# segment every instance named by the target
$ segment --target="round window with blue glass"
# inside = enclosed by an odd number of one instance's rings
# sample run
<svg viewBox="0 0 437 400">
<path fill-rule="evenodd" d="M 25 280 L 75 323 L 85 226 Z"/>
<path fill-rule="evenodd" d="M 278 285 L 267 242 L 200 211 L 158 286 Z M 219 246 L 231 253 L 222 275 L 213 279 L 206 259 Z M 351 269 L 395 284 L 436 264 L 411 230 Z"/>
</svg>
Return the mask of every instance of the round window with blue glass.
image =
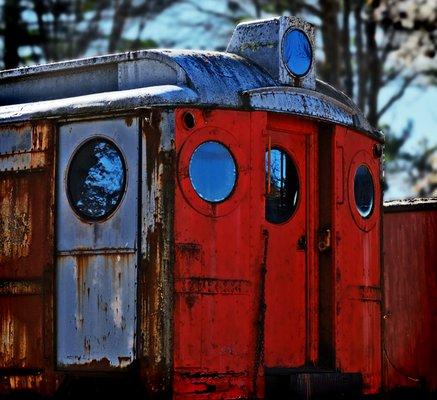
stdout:
<svg viewBox="0 0 437 400">
<path fill-rule="evenodd" d="M 233 193 L 237 178 L 237 168 L 233 157 L 227 147 L 220 143 L 215 141 L 208 141 L 201 144 L 194 150 L 189 163 L 189 175 L 191 183 L 195 191 L 203 200 L 213 203 L 217 203 L 225 200 Z"/>
<path fill-rule="evenodd" d="M 126 169 L 124 160 L 120 151 L 114 143 L 105 138 L 95 138 L 85 142 L 78 149 L 73 156 L 68 170 L 67 181 L 67 190 L 70 203 L 74 211 L 81 217 L 88 220 L 102 220 L 106 218 L 115 211 L 121 200 L 125 190 L 126 180 Z"/>
<path fill-rule="evenodd" d="M 311 44 L 307 35 L 301 29 L 290 29 L 285 34 L 282 41 L 282 55 L 284 63 L 291 74 L 297 77 L 303 77 L 310 71 L 312 63 L 313 54 Z"/>
<path fill-rule="evenodd" d="M 373 181 L 371 174 L 368 167 L 364 165 L 360 165 L 357 169 L 355 174 L 354 181 L 354 193 L 355 203 L 358 211 L 362 218 L 368 218 L 371 214 L 373 209 L 375 193 Z"/>
</svg>

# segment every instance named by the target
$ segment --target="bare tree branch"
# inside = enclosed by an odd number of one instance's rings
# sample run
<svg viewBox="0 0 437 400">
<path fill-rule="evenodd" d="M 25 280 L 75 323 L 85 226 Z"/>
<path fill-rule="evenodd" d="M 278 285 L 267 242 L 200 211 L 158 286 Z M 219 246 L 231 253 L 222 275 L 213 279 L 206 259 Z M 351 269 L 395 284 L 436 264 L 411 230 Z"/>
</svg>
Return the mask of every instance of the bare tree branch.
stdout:
<svg viewBox="0 0 437 400">
<path fill-rule="evenodd" d="M 116 5 L 114 11 L 112 27 L 111 32 L 109 37 L 108 48 L 109 53 L 115 52 L 123 31 L 126 20 L 130 14 L 130 10 L 132 2 L 132 0 L 116 0 Z"/>
<path fill-rule="evenodd" d="M 412 75 L 405 78 L 404 79 L 403 83 L 400 87 L 398 91 L 389 98 L 383 107 L 379 110 L 377 114 L 377 118 L 380 119 L 384 113 L 385 114 L 398 100 L 400 100 L 405 93 L 406 90 L 410 85 L 416 78 L 416 75 Z"/>
<path fill-rule="evenodd" d="M 209 9 L 199 6 L 198 4 L 191 0 L 185 0 L 185 4 L 186 3 L 190 4 L 193 8 L 202 13 L 217 17 L 217 18 L 224 19 L 230 21 L 234 23 L 239 19 L 235 17 L 228 13 L 224 13 Z"/>
</svg>

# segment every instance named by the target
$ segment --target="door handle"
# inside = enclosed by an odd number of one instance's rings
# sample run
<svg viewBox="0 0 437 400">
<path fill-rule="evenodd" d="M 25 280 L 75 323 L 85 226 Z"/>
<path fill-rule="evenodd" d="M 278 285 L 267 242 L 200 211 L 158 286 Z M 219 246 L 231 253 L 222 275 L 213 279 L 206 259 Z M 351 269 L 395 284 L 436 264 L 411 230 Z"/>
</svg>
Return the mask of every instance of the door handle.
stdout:
<svg viewBox="0 0 437 400">
<path fill-rule="evenodd" d="M 318 249 L 320 252 L 324 252 L 330 249 L 331 247 L 331 230 L 328 228 L 327 228 L 320 230 L 319 233 Z"/>
</svg>

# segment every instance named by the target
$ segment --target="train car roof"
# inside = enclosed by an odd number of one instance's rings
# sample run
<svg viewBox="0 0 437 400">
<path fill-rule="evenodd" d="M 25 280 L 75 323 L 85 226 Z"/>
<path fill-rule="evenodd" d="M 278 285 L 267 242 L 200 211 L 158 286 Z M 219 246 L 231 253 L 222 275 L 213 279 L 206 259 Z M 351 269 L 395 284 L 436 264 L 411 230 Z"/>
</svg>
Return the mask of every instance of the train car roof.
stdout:
<svg viewBox="0 0 437 400">
<path fill-rule="evenodd" d="M 178 50 L 144 50 L 13 69 L 0 72 L 0 124 L 45 118 L 63 118 L 161 106 L 191 106 L 263 110 L 304 116 L 349 126 L 382 139 L 382 134 L 371 126 L 357 106 L 346 95 L 320 80 L 315 80 L 314 89 L 285 85 L 264 68 L 248 58 L 229 52 Z"/>
</svg>

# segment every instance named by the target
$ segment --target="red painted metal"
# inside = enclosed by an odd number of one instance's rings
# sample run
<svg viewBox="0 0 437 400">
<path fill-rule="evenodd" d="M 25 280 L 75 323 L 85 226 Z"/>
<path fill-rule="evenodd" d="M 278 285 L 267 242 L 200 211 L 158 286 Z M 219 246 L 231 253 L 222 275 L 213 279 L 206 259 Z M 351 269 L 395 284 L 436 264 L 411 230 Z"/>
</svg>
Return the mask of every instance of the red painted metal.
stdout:
<svg viewBox="0 0 437 400">
<path fill-rule="evenodd" d="M 260 370 L 259 359 L 261 355 L 257 349 L 261 346 L 258 326 L 259 297 L 254 294 L 259 292 L 259 279 L 262 260 L 262 234 L 259 217 L 263 215 L 263 197 L 257 192 L 257 207 L 253 209 L 252 193 L 253 179 L 263 186 L 263 163 L 264 150 L 260 143 L 264 114 L 229 111 L 208 111 L 192 110 L 196 124 L 194 129 L 187 128 L 183 122 L 184 109 L 176 112 L 176 148 L 178 155 L 178 181 L 175 197 L 175 219 L 174 223 L 175 259 L 174 354 L 174 399 L 191 399 L 196 392 L 198 399 L 238 398 L 259 393 L 262 389 L 258 384 Z M 228 200 L 213 206 L 202 200 L 193 190 L 188 175 L 188 165 L 193 149 L 206 140 L 219 141 L 230 149 L 238 166 L 238 178 L 235 190 Z M 251 154 L 254 149 L 258 150 L 256 168 L 251 169 Z"/>
<path fill-rule="evenodd" d="M 268 147 L 268 143 L 287 152 L 297 167 L 300 185 L 298 205 L 296 210 L 290 219 L 284 223 L 278 224 L 269 223 L 263 217 L 263 225 L 269 233 L 269 240 L 265 292 L 266 311 L 265 322 L 265 366 L 287 368 L 302 367 L 310 361 L 315 362 L 317 345 L 317 296 L 317 281 L 315 259 L 314 235 L 315 230 L 314 221 L 316 201 L 315 184 L 316 178 L 315 174 L 316 156 L 315 138 L 316 132 L 314 123 L 298 119 L 270 114 L 268 118 L 268 124 L 263 136 L 264 146 L 256 150 L 261 152 Z M 304 238 L 307 248 L 299 248 L 298 242 Z"/>
<path fill-rule="evenodd" d="M 334 342 L 336 366 L 341 372 L 362 372 L 365 393 L 378 393 L 381 386 L 381 339 L 380 320 L 381 306 L 380 259 L 381 215 L 380 208 L 381 196 L 380 173 L 380 162 L 373 152 L 374 140 L 366 136 L 342 127 L 336 127 L 333 145 L 334 172 L 333 185 L 334 189 L 333 220 L 334 282 L 335 293 Z M 353 192 L 355 171 L 360 164 L 366 164 L 371 173 L 375 188 L 375 200 L 372 214 L 367 218 L 362 218 L 356 209 Z"/>
<path fill-rule="evenodd" d="M 437 207 L 432 210 L 417 210 L 405 207 L 393 208 L 385 208 L 384 221 L 384 297 L 385 301 L 384 320 L 384 347 L 383 351 L 384 369 L 384 385 L 386 389 L 391 390 L 401 387 L 411 387 L 437 392 L 437 342 L 436 338 L 437 324 Z"/>
<path fill-rule="evenodd" d="M 317 353 L 317 318 L 318 298 L 315 246 L 309 244 L 307 249 L 298 249 L 298 240 L 305 235 L 308 243 L 314 244 L 316 205 L 316 136 L 315 123 L 296 118 L 264 113 L 247 113 L 216 110 L 207 113 L 191 109 L 197 125 L 192 131 L 183 125 L 184 110 L 179 110 L 177 116 L 176 144 L 179 167 L 175 206 L 175 236 L 176 250 L 175 280 L 174 349 L 175 391 L 176 397 L 216 391 L 207 398 L 221 398 L 224 390 L 229 398 L 256 394 L 262 397 L 264 367 L 301 367 L 309 363 L 315 364 Z M 237 187 L 231 198 L 213 207 L 200 199 L 191 186 L 188 175 L 189 158 L 196 147 L 205 140 L 217 140 L 228 146 L 235 158 L 239 169 Z M 284 224 L 276 225 L 266 222 L 264 207 L 265 185 L 265 152 L 269 144 L 285 149 L 294 159 L 300 175 L 301 190 L 298 208 L 294 216 Z"/>
</svg>

